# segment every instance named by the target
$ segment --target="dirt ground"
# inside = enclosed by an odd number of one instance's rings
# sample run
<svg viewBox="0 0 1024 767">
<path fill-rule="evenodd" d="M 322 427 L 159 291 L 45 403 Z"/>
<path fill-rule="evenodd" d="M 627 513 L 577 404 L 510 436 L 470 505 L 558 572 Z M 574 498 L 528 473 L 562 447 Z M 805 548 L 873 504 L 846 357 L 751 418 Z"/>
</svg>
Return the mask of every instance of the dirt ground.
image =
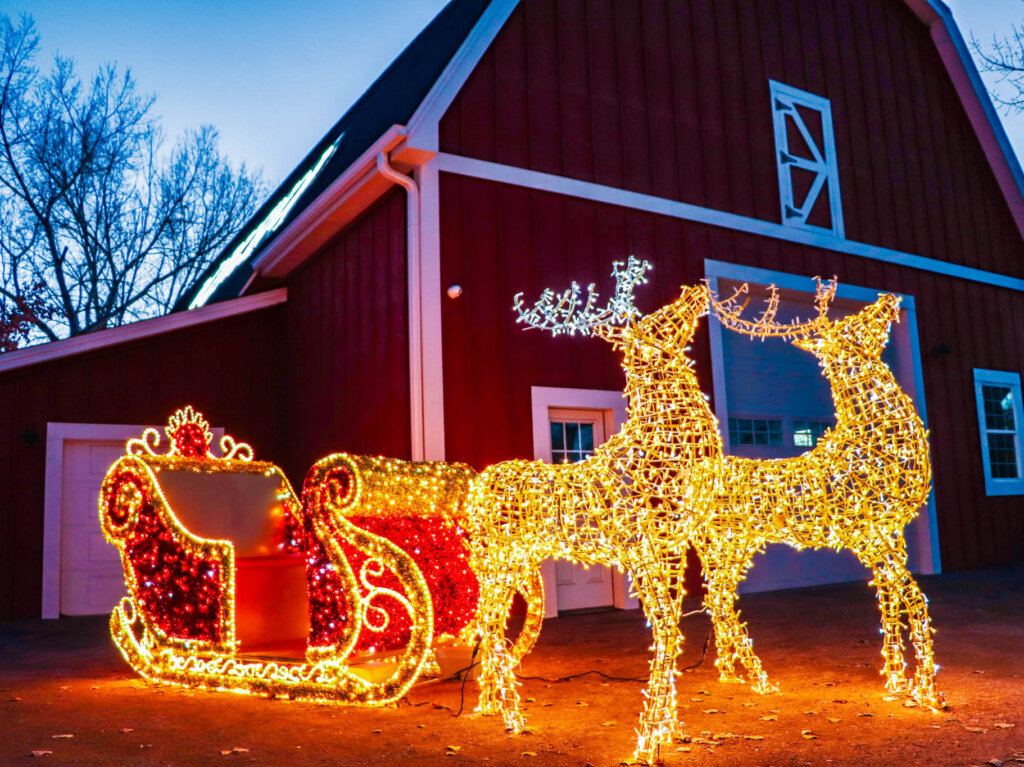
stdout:
<svg viewBox="0 0 1024 767">
<path fill-rule="evenodd" d="M 354 709 L 154 686 L 134 677 L 113 647 L 102 617 L 54 621 L 0 621 L 0 761 L 4 763 L 183 765 L 197 764 L 398 765 L 614 765 L 631 755 L 643 684 L 591 675 L 566 682 L 524 679 L 521 689 L 531 732 L 508 737 L 496 719 L 471 715 L 477 697 L 473 682 L 466 685 L 463 715 L 458 681 L 416 686 L 397 709 Z M 780 693 L 764 697 L 717 681 L 711 648 L 701 666 L 679 677 L 679 715 L 691 740 L 662 750 L 667 765 L 1024 765 L 1024 565 L 922 578 L 934 619 L 940 685 L 950 708 L 937 714 L 886 698 L 881 681 L 877 606 L 869 586 L 857 584 L 748 596 L 741 600 L 757 649 Z M 638 610 L 563 617 L 547 621 L 535 652 L 523 662 L 521 674 L 550 680 L 594 669 L 617 677 L 643 677 L 647 673 L 649 633 Z M 686 618 L 687 647 L 680 668 L 698 662 L 709 629 L 706 617 Z"/>
</svg>

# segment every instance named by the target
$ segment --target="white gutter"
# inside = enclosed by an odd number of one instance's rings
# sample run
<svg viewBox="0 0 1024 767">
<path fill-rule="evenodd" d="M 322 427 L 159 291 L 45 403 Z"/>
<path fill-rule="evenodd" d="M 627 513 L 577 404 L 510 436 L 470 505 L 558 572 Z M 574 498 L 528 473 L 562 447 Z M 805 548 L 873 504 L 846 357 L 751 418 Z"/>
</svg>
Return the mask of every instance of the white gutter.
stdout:
<svg viewBox="0 0 1024 767">
<path fill-rule="evenodd" d="M 404 187 L 407 193 L 407 252 L 408 298 L 410 410 L 411 440 L 411 458 L 415 461 L 424 460 L 425 453 L 423 393 L 422 289 L 422 261 L 421 256 L 419 188 L 413 179 L 396 171 L 391 167 L 387 153 L 382 151 L 377 154 L 376 163 L 378 171 L 387 179 Z"/>
</svg>

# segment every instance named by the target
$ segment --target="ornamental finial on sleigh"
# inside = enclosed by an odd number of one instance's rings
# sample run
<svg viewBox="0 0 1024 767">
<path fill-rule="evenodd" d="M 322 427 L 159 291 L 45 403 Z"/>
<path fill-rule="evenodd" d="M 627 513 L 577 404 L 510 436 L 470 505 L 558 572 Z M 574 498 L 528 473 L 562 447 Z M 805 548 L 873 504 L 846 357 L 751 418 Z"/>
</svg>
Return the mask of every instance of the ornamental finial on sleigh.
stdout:
<svg viewBox="0 0 1024 767">
<path fill-rule="evenodd" d="M 246 443 L 236 442 L 233 438 L 227 435 L 222 436 L 218 444 L 223 455 L 215 456 L 210 449 L 214 436 L 206 419 L 189 404 L 172 414 L 164 431 L 170 443 L 170 449 L 162 455 L 200 460 L 235 460 L 247 462 L 253 460 L 253 449 Z M 126 447 L 127 454 L 140 456 L 149 455 L 154 456 L 162 454 L 155 452 L 161 441 L 159 431 L 154 428 L 147 428 L 143 433 L 142 437 L 129 440 Z"/>
<path fill-rule="evenodd" d="M 594 283 L 588 284 L 586 305 L 580 299 L 580 286 L 576 281 L 556 299 L 556 294 L 550 289 L 545 289 L 533 307 L 527 310 L 522 300 L 523 292 L 515 294 L 513 308 L 518 314 L 517 323 L 524 323 L 533 328 L 550 331 L 554 335 L 579 333 L 584 336 L 591 335 L 597 327 L 624 324 L 640 316 L 640 312 L 633 303 L 633 291 L 636 286 L 648 282 L 643 273 L 652 268 L 647 260 L 642 261 L 630 255 L 624 265 L 621 261 L 614 261 L 612 275 L 616 281 L 615 293 L 604 308 L 598 309 L 595 304 L 599 296 Z"/>
</svg>

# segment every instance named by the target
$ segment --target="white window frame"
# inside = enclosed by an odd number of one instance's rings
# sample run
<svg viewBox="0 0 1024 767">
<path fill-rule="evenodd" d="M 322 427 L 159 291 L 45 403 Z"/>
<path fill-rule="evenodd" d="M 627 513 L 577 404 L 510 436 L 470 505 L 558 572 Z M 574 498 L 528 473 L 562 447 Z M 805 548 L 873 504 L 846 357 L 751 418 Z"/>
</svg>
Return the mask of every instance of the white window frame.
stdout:
<svg viewBox="0 0 1024 767">
<path fill-rule="evenodd" d="M 1021 398 L 1021 378 L 1018 372 L 1001 371 L 973 368 L 975 393 L 984 471 L 986 496 L 1024 495 L 1024 465 L 1022 459 L 1020 431 L 1024 420 Z M 1014 397 L 1013 415 L 1015 424 L 1014 442 L 1018 474 L 1018 478 L 993 478 L 991 472 L 990 458 L 987 439 L 989 431 L 986 425 L 982 389 L 985 384 L 1010 387 Z"/>
<path fill-rule="evenodd" d="M 820 233 L 829 232 L 840 238 L 845 238 L 841 204 L 838 168 L 830 104 L 829 100 L 770 79 L 770 91 L 777 167 L 779 184 L 781 221 L 783 225 Z M 832 227 L 827 228 L 809 224 L 807 219 L 820 195 L 822 187 L 827 186 Z M 814 157 L 811 161 L 791 154 L 788 147 L 787 114 L 792 119 Z M 817 174 L 802 205 L 798 206 L 794 198 L 792 168 L 798 168 Z M 820 114 L 822 125 L 822 146 L 816 144 L 795 106 L 800 106 Z"/>
</svg>

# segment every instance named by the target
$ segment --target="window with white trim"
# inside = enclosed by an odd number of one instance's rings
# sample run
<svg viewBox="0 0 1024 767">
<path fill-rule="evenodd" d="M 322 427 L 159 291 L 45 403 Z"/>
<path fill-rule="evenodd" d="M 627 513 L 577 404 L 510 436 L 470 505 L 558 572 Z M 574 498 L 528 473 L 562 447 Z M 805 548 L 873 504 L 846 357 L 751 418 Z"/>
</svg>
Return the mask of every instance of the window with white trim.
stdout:
<svg viewBox="0 0 1024 767">
<path fill-rule="evenodd" d="M 1024 419 L 1022 412 L 1020 374 L 1015 372 L 974 369 L 974 379 L 987 495 L 1011 495 L 1024 494 L 1024 480 L 1022 476 L 1020 429 Z"/>
<path fill-rule="evenodd" d="M 775 81 L 770 81 L 770 87 L 776 157 L 779 182 L 782 224 L 788 226 L 820 232 L 830 232 L 839 237 L 844 237 L 837 162 L 830 104 L 829 100 Z"/>
</svg>

